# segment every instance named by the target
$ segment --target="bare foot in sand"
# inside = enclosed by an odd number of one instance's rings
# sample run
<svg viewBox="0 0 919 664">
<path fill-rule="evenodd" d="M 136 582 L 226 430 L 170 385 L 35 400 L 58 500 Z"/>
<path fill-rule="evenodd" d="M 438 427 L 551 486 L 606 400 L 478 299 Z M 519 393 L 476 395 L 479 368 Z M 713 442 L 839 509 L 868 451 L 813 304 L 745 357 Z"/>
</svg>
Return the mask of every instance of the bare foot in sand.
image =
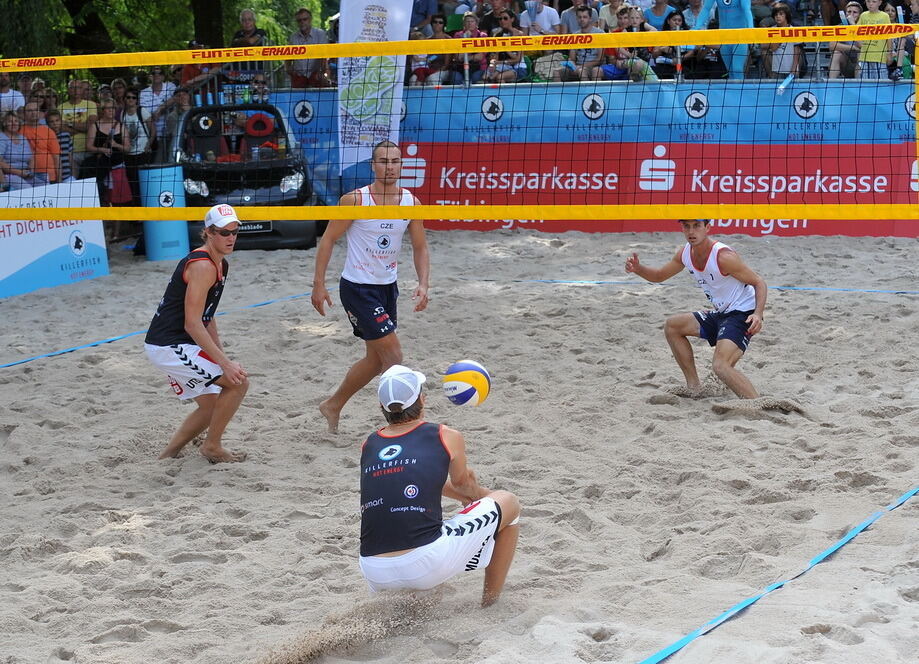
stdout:
<svg viewBox="0 0 919 664">
<path fill-rule="evenodd" d="M 700 398 L 703 396 L 702 391 L 702 386 L 700 385 L 692 387 L 687 385 L 682 386 L 675 386 L 667 388 L 667 392 L 676 396 L 690 398 Z"/>
<path fill-rule="evenodd" d="M 233 452 L 221 447 L 215 449 L 205 448 L 203 445 L 200 449 L 201 454 L 212 464 L 221 463 L 226 463 L 239 462 L 243 461 L 247 458 L 247 454 L 243 452 Z"/>
<path fill-rule="evenodd" d="M 328 425 L 328 431 L 331 433 L 338 433 L 338 428 L 340 416 L 340 410 L 336 410 L 328 404 L 328 400 L 327 400 L 320 403 L 319 408 L 320 411 L 327 421 Z"/>
</svg>

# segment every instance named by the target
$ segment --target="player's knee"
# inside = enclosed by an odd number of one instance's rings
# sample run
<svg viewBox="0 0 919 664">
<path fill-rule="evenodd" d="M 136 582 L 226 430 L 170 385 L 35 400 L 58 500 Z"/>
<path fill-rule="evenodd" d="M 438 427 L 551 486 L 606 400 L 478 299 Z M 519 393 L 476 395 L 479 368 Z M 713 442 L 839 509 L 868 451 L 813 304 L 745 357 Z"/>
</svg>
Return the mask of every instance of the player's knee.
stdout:
<svg viewBox="0 0 919 664">
<path fill-rule="evenodd" d="M 664 332 L 666 336 L 680 336 L 681 330 L 680 320 L 678 316 L 671 316 L 666 319 L 664 323 Z"/>
<path fill-rule="evenodd" d="M 505 527 L 520 515 L 521 507 L 518 497 L 514 494 L 508 491 L 502 490 L 497 490 L 488 495 L 497 502 L 501 508 L 502 518 L 502 528 Z"/>
<path fill-rule="evenodd" d="M 714 359 L 712 368 L 715 375 L 722 379 L 731 372 L 733 368 L 731 363 L 726 358 L 716 357 Z"/>
</svg>

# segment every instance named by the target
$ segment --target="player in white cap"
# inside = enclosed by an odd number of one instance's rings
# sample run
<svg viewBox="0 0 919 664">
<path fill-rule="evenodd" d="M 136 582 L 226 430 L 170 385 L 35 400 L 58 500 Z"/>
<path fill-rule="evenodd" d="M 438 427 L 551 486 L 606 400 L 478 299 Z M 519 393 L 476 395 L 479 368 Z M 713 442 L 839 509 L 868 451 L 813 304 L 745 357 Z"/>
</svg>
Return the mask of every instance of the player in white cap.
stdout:
<svg viewBox="0 0 919 664">
<path fill-rule="evenodd" d="M 183 400 L 193 399 L 198 407 L 183 422 L 159 457 L 163 459 L 177 456 L 186 444 L 206 430 L 208 435 L 199 450 L 212 463 L 239 461 L 245 459 L 245 454 L 232 452 L 222 447 L 223 432 L 244 398 L 249 386 L 246 370 L 224 353 L 214 317 L 225 284 L 229 265 L 226 258 L 233 251 L 239 230 L 239 219 L 230 205 L 215 205 L 207 213 L 202 234 L 203 246 L 192 251 L 178 263 L 148 330 L 145 340 L 145 351 L 151 362 L 166 374 L 176 395 Z"/>
<path fill-rule="evenodd" d="M 372 591 L 402 589 L 423 590 L 432 588 L 461 572 L 485 569 L 482 606 L 495 603 L 501 593 L 516 549 L 520 505 L 516 495 L 506 491 L 491 491 L 480 486 L 474 474 L 467 466 L 464 437 L 446 425 L 424 422 L 424 374 L 395 364 L 380 376 L 378 395 L 387 426 L 371 434 L 362 446 L 361 465 L 361 513 L 360 568 Z M 441 495 L 459 500 L 465 508 L 450 519 L 442 519 Z"/>
</svg>

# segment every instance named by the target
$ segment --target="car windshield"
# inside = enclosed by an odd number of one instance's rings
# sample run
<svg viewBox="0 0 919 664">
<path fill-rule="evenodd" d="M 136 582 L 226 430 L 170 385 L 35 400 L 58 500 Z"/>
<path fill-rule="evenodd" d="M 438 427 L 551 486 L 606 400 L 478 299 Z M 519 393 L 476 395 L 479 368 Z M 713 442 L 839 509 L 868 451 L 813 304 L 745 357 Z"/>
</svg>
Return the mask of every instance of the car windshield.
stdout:
<svg viewBox="0 0 919 664">
<path fill-rule="evenodd" d="M 196 108 L 189 112 L 181 129 L 181 137 L 173 137 L 179 161 L 207 164 L 236 164 L 280 160 L 290 156 L 292 147 L 289 143 L 284 123 L 276 109 L 256 106 L 243 106 L 239 107 Z"/>
</svg>

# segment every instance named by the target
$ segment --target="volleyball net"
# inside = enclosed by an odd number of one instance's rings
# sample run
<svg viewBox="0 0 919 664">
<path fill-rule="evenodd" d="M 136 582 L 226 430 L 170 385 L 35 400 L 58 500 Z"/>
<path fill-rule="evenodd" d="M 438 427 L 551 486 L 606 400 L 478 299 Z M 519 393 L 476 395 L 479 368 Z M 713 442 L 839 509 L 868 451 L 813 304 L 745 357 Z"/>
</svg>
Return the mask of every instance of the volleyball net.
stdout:
<svg viewBox="0 0 919 664">
<path fill-rule="evenodd" d="M 0 204 L 0 219 L 200 220 L 211 204 L 232 203 L 243 220 L 320 220 L 353 218 L 354 210 L 336 206 L 341 194 L 371 181 L 371 146 L 392 139 L 402 147 L 402 183 L 424 203 L 413 209 L 379 206 L 375 217 L 440 220 L 444 227 L 481 220 L 558 220 L 580 229 L 600 221 L 693 218 L 919 220 L 919 145 L 917 141 L 916 86 L 905 44 L 919 26 L 897 23 L 882 25 L 565 34 L 258 47 L 10 59 L 0 60 L 0 72 L 94 71 L 99 81 L 138 78 L 137 103 L 153 108 L 144 74 L 190 67 L 191 81 L 152 120 L 155 142 L 120 95 L 97 95 L 95 122 L 69 107 L 61 93 L 58 116 L 72 151 L 68 181 L 56 185 L 68 164 L 54 162 L 58 175 L 47 175 L 49 160 L 38 145 L 32 162 L 6 165 Z M 299 63 L 327 61 L 338 67 L 337 85 L 326 88 L 291 88 L 287 73 Z M 833 55 L 843 41 L 860 45 L 856 52 L 880 54 L 878 65 Z M 35 125 L 34 103 L 44 115 L 40 100 L 28 100 L 20 122 Z M 860 68 L 877 69 L 878 78 L 845 78 Z M 5 117 L 3 131 L 16 132 Z"/>
</svg>

